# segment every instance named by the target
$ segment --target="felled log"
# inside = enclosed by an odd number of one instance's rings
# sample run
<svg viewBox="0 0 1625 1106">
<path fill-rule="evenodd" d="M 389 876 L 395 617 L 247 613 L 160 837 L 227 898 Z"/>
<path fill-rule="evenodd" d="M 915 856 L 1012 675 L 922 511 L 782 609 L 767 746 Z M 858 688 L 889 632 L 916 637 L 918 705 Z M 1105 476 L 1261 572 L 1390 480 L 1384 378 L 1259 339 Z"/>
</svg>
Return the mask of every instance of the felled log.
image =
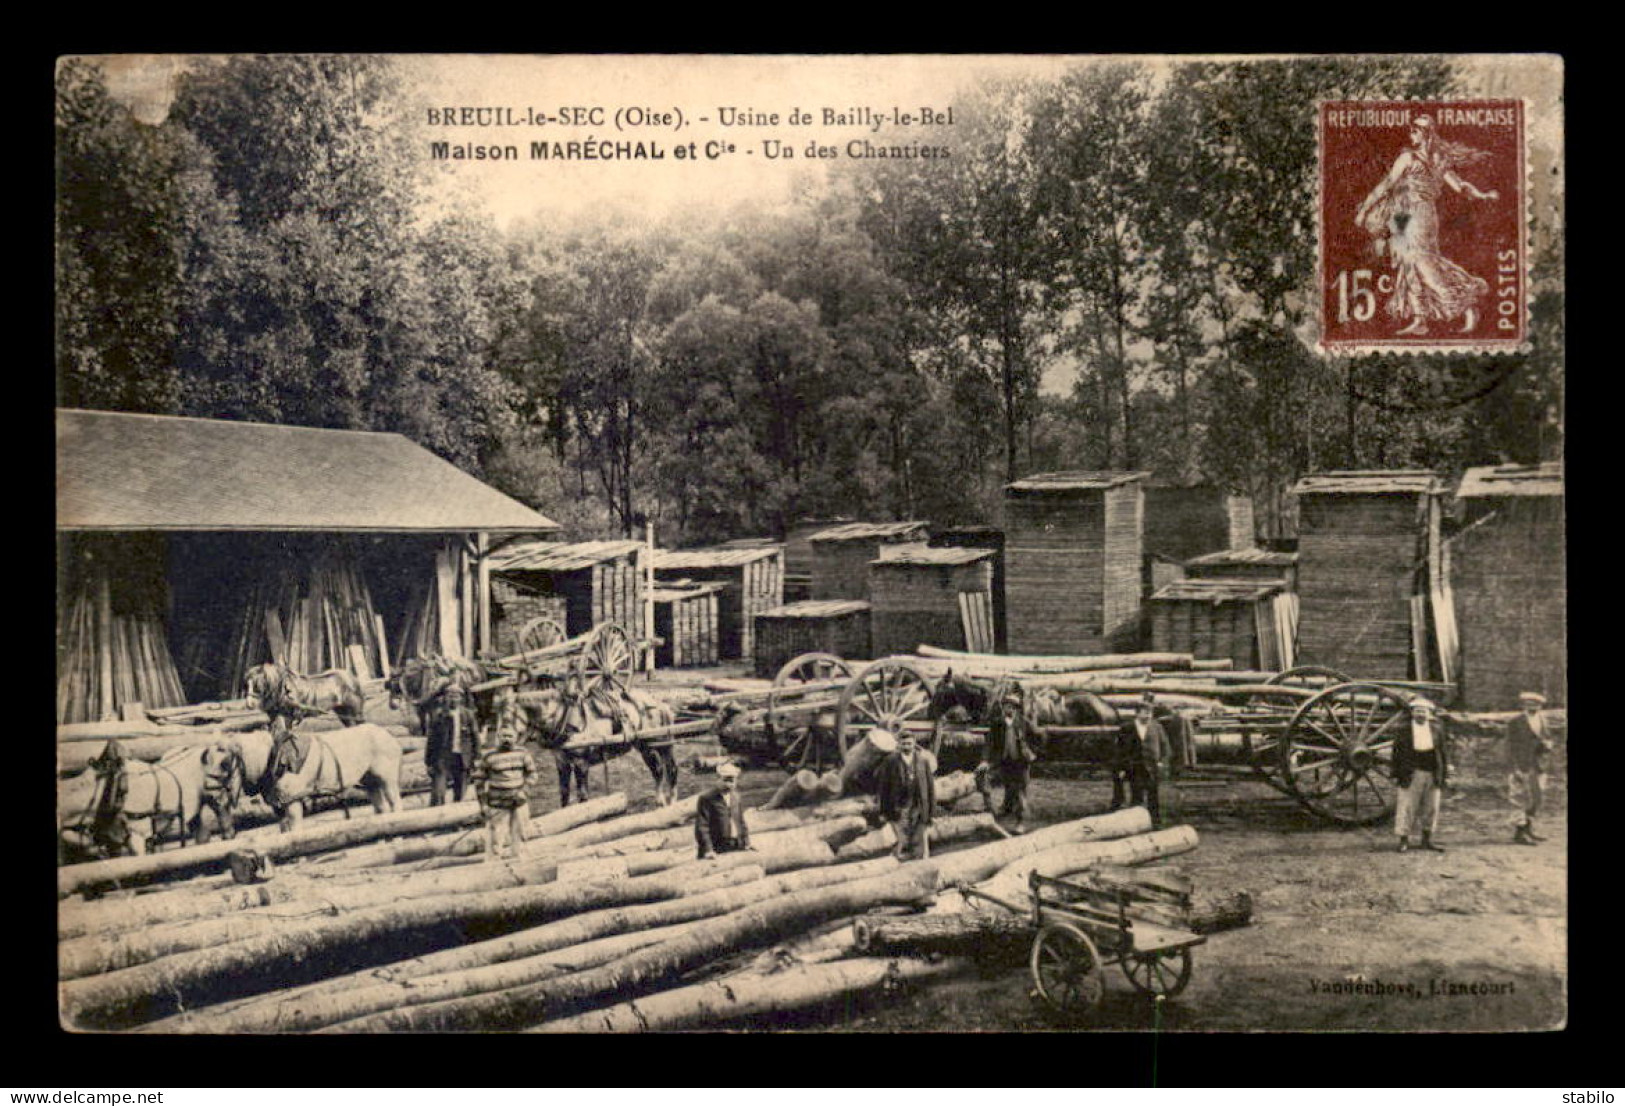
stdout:
<svg viewBox="0 0 1625 1106">
<path fill-rule="evenodd" d="M 984 880 L 976 881 L 978 890 L 1009 902 L 1024 903 L 1028 901 L 1028 875 L 1034 872 L 1047 877 L 1067 877 L 1103 864 L 1135 864 L 1192 851 L 1198 846 L 1198 835 L 1191 826 L 1180 826 L 1153 832 L 1146 832 L 1109 840 L 1092 839 L 1069 842 L 1015 859 Z M 1144 825 L 1149 829 L 1148 816 Z"/>
<path fill-rule="evenodd" d="M 801 1009 L 876 991 L 942 978 L 964 969 L 964 961 L 868 958 L 821 964 L 798 965 L 777 972 L 738 974 L 719 980 L 656 993 L 637 1000 L 570 1017 L 544 1022 L 525 1032 L 556 1033 L 587 1032 L 652 1032 L 705 1027 L 747 1018 L 771 1018 Z"/>
<path fill-rule="evenodd" d="M 766 944 L 835 917 L 858 913 L 877 905 L 923 901 L 934 894 L 937 872 L 929 865 L 912 865 L 882 876 L 844 881 L 829 886 L 781 894 L 700 923 L 680 936 L 639 950 L 608 965 L 558 978 L 458 1000 L 411 1006 L 327 1027 L 327 1032 L 429 1032 L 518 1029 L 601 1001 L 607 996 L 639 993 L 734 950 Z"/>
<path fill-rule="evenodd" d="M 840 770 L 841 792 L 848 794 L 864 789 L 868 783 L 873 772 L 884 758 L 896 750 L 895 738 L 873 731 L 846 750 L 843 766 Z"/>
<path fill-rule="evenodd" d="M 444 940 L 445 926 L 478 926 L 511 930 L 582 911 L 674 898 L 683 894 L 693 874 L 678 871 L 616 881 L 577 881 L 408 900 L 355 911 L 344 915 L 286 921 L 271 931 L 219 945 L 171 955 L 147 963 L 59 984 L 60 1008 L 66 1023 L 79 1028 L 118 1028 L 169 1015 L 180 1008 L 263 992 L 279 984 L 307 982 L 340 968 L 372 967 L 414 944 L 426 951 Z"/>
<path fill-rule="evenodd" d="M 1151 829 L 1150 814 L 1142 807 L 1131 807 L 1119 811 L 1058 824 L 989 844 L 957 851 L 932 859 L 942 875 L 945 887 L 961 882 L 978 882 L 992 876 L 1001 868 L 1024 856 L 1058 845 L 1076 841 L 1099 841 L 1145 833 Z"/>
<path fill-rule="evenodd" d="M 257 840 L 254 849 L 276 860 L 330 850 L 383 837 L 479 822 L 482 818 L 477 803 L 466 802 L 416 811 L 395 812 L 310 828 Z M 125 857 L 62 867 L 58 873 L 59 898 L 90 887 L 148 880 L 184 872 L 222 870 L 227 856 L 242 845 L 230 840 L 140 857 Z M 625 809 L 625 793 L 619 793 L 557 810 L 560 824 L 583 824 Z"/>
<path fill-rule="evenodd" d="M 810 770 L 803 769 L 792 774 L 768 800 L 761 805 L 761 810 L 774 810 L 812 803 L 827 795 L 822 786 L 819 775 Z"/>
<path fill-rule="evenodd" d="M 1031 946 L 1033 934 L 1030 916 L 982 912 L 965 912 L 948 914 L 924 914 L 895 917 L 859 917 L 852 924 L 852 946 L 865 955 L 962 956 L 986 959 L 1006 959 L 1024 954 Z"/>
<path fill-rule="evenodd" d="M 936 819 L 930 828 L 929 839 L 933 844 L 945 843 L 983 834 L 990 835 L 1001 832 L 992 813 L 982 812 L 963 815 L 953 815 Z M 837 849 L 838 860 L 860 859 L 889 852 L 896 848 L 898 840 L 894 826 L 888 824 L 863 835 Z"/>
<path fill-rule="evenodd" d="M 1198 895 L 1193 902 L 1190 912 L 1188 926 L 1194 933 L 1209 934 L 1250 925 L 1254 903 L 1252 897 L 1246 890 L 1207 896 Z"/>
<path fill-rule="evenodd" d="M 1131 667 L 1145 667 L 1181 670 L 1190 670 L 1194 657 L 1187 653 L 1143 653 L 1084 655 L 999 655 L 972 653 L 921 644 L 916 651 L 922 657 L 976 665 L 1012 673 L 1027 672 L 1068 672 Z"/>
</svg>

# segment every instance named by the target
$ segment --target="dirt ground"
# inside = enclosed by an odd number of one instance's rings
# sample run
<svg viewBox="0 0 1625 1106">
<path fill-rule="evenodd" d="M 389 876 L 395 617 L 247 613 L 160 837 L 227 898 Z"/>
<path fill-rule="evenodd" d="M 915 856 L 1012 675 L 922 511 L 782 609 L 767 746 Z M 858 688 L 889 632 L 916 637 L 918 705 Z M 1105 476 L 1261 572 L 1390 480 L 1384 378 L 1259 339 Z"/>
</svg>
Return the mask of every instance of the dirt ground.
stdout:
<svg viewBox="0 0 1625 1106">
<path fill-rule="evenodd" d="M 1515 846 L 1501 782 L 1501 740 L 1457 741 L 1438 839 L 1446 853 L 1396 852 L 1391 823 L 1368 829 L 1339 828 L 1319 820 L 1261 781 L 1197 781 L 1164 789 L 1165 823 L 1195 826 L 1201 840 L 1196 850 L 1166 862 L 1193 877 L 1199 893 L 1248 891 L 1255 905 L 1250 926 L 1215 934 L 1193 952 L 1193 977 L 1185 992 L 1159 1006 L 1136 993 L 1117 969 L 1108 969 L 1105 1000 L 1086 1028 L 1148 1030 L 1417 1030 L 1513 1031 L 1560 1028 L 1567 1017 L 1567 816 L 1562 750 L 1549 788 L 1539 847 Z M 1014 965 L 934 983 L 925 989 L 800 1014 L 771 1028 L 819 1032 L 1032 1031 L 1063 1029 L 1034 1001 L 1026 967 Z M 1030 794 L 1034 827 L 1107 810 L 1111 786 L 1102 776 L 1040 766 Z M 650 776 L 634 755 L 593 770 L 592 791 L 626 790 L 635 810 L 651 802 Z M 715 779 L 689 769 L 692 758 L 719 750 L 707 740 L 680 745 L 681 795 L 689 798 Z M 748 802 L 764 800 L 785 778 L 782 770 L 749 766 L 741 783 Z M 541 814 L 559 803 L 549 757 L 532 808 Z M 693 674 L 658 673 L 656 683 L 667 687 L 696 680 Z"/>
</svg>

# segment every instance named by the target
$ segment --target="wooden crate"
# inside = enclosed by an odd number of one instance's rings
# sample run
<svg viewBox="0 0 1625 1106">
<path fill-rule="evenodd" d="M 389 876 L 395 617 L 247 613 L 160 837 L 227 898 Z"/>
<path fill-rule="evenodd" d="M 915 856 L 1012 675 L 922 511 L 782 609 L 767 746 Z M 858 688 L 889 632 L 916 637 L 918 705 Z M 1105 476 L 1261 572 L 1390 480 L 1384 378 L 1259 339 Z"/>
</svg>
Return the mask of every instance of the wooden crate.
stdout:
<svg viewBox="0 0 1625 1106">
<path fill-rule="evenodd" d="M 755 640 L 755 675 L 771 679 L 786 662 L 803 653 L 824 651 L 855 662 L 871 657 L 870 636 L 871 605 L 867 602 L 855 600 L 814 600 L 782 606 L 756 615 Z"/>
</svg>

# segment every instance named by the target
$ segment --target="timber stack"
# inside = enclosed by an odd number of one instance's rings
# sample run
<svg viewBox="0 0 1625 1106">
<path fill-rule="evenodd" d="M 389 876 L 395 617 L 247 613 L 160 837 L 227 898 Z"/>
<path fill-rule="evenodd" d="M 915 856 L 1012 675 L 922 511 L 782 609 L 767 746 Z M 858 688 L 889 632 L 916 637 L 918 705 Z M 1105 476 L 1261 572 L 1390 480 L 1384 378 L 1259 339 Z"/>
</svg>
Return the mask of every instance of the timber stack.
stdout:
<svg viewBox="0 0 1625 1106">
<path fill-rule="evenodd" d="M 784 604 L 784 547 L 762 539 L 746 539 L 711 548 L 683 550 L 658 550 L 654 557 L 655 579 L 663 585 L 679 580 L 720 585 L 716 618 L 720 659 L 753 658 L 756 616 Z"/>
<path fill-rule="evenodd" d="M 928 524 L 917 521 L 883 523 L 854 522 L 825 529 L 808 537 L 813 557 L 811 596 L 814 601 L 841 599 L 869 601 L 869 565 L 882 556 L 883 547 L 904 544 L 923 545 L 928 537 Z"/>
</svg>

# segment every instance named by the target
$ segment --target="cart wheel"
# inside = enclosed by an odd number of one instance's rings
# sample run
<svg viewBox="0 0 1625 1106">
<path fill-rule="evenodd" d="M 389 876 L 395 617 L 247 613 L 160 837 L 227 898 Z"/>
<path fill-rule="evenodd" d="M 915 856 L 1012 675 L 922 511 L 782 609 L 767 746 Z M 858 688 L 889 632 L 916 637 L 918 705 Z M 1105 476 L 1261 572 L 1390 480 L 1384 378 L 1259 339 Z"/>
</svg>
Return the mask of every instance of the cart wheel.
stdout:
<svg viewBox="0 0 1625 1106">
<path fill-rule="evenodd" d="M 830 653 L 814 652 L 800 655 L 785 664 L 776 675 L 767 703 L 769 721 L 778 726 L 778 708 L 793 706 L 798 700 L 794 698 L 781 699 L 777 690 L 811 682 L 851 677 L 852 667 L 840 657 Z M 780 757 L 781 768 L 792 774 L 803 769 L 821 771 L 826 765 L 838 767 L 841 761 L 840 753 L 831 735 L 822 734 L 810 728 L 788 731 L 795 735 Z"/>
<path fill-rule="evenodd" d="M 778 671 L 773 682 L 775 688 L 824 680 L 850 677 L 853 669 L 845 660 L 834 654 L 819 652 L 800 654 L 788 662 Z"/>
<path fill-rule="evenodd" d="M 566 635 L 563 626 L 555 619 L 544 616 L 526 623 L 519 632 L 517 640 L 520 652 L 531 652 L 565 641 Z"/>
<path fill-rule="evenodd" d="M 1278 747 L 1282 778 L 1305 808 L 1326 819 L 1346 825 L 1368 826 L 1382 821 L 1394 812 L 1396 787 L 1390 779 L 1394 744 L 1400 727 L 1409 723 L 1408 700 L 1394 689 L 1378 684 L 1351 683 L 1332 686 L 1299 706 Z"/>
<path fill-rule="evenodd" d="M 1281 774 L 1282 759 L 1280 739 L 1285 726 L 1244 735 L 1250 752 L 1250 766 L 1265 783 L 1287 795 L 1297 795 Z M 1299 690 L 1319 691 L 1331 686 L 1349 682 L 1350 677 L 1334 669 L 1322 666 L 1307 665 L 1294 667 L 1268 677 L 1264 684 Z M 1255 710 L 1277 711 L 1290 715 L 1304 703 L 1304 696 L 1285 692 L 1276 694 L 1261 692 L 1248 698 L 1248 707 Z"/>
<path fill-rule="evenodd" d="M 579 699 L 595 696 L 602 690 L 622 690 L 629 686 L 636 665 L 636 661 L 629 637 L 624 629 L 615 623 L 604 623 L 595 629 L 589 639 L 572 662 L 570 693 Z"/>
<path fill-rule="evenodd" d="M 1170 998 L 1182 992 L 1188 984 L 1192 970 L 1192 956 L 1189 947 L 1170 952 L 1130 953 L 1123 958 L 1121 965 L 1124 975 L 1137 990 L 1148 995 Z"/>
<path fill-rule="evenodd" d="M 1086 934 L 1070 924 L 1056 922 L 1047 924 L 1039 931 L 1032 948 L 1030 960 L 1031 974 L 1039 996 L 1055 1012 L 1070 1019 L 1084 1016 L 1099 1005 L 1104 996 L 1105 987 L 1100 958 L 1094 944 Z"/>
<path fill-rule="evenodd" d="M 873 663 L 862 669 L 842 691 L 839 701 L 836 733 L 842 756 L 872 728 L 879 727 L 895 732 L 904 722 L 923 722 L 928 720 L 933 685 L 918 669 L 904 661 L 888 658 Z"/>
</svg>

